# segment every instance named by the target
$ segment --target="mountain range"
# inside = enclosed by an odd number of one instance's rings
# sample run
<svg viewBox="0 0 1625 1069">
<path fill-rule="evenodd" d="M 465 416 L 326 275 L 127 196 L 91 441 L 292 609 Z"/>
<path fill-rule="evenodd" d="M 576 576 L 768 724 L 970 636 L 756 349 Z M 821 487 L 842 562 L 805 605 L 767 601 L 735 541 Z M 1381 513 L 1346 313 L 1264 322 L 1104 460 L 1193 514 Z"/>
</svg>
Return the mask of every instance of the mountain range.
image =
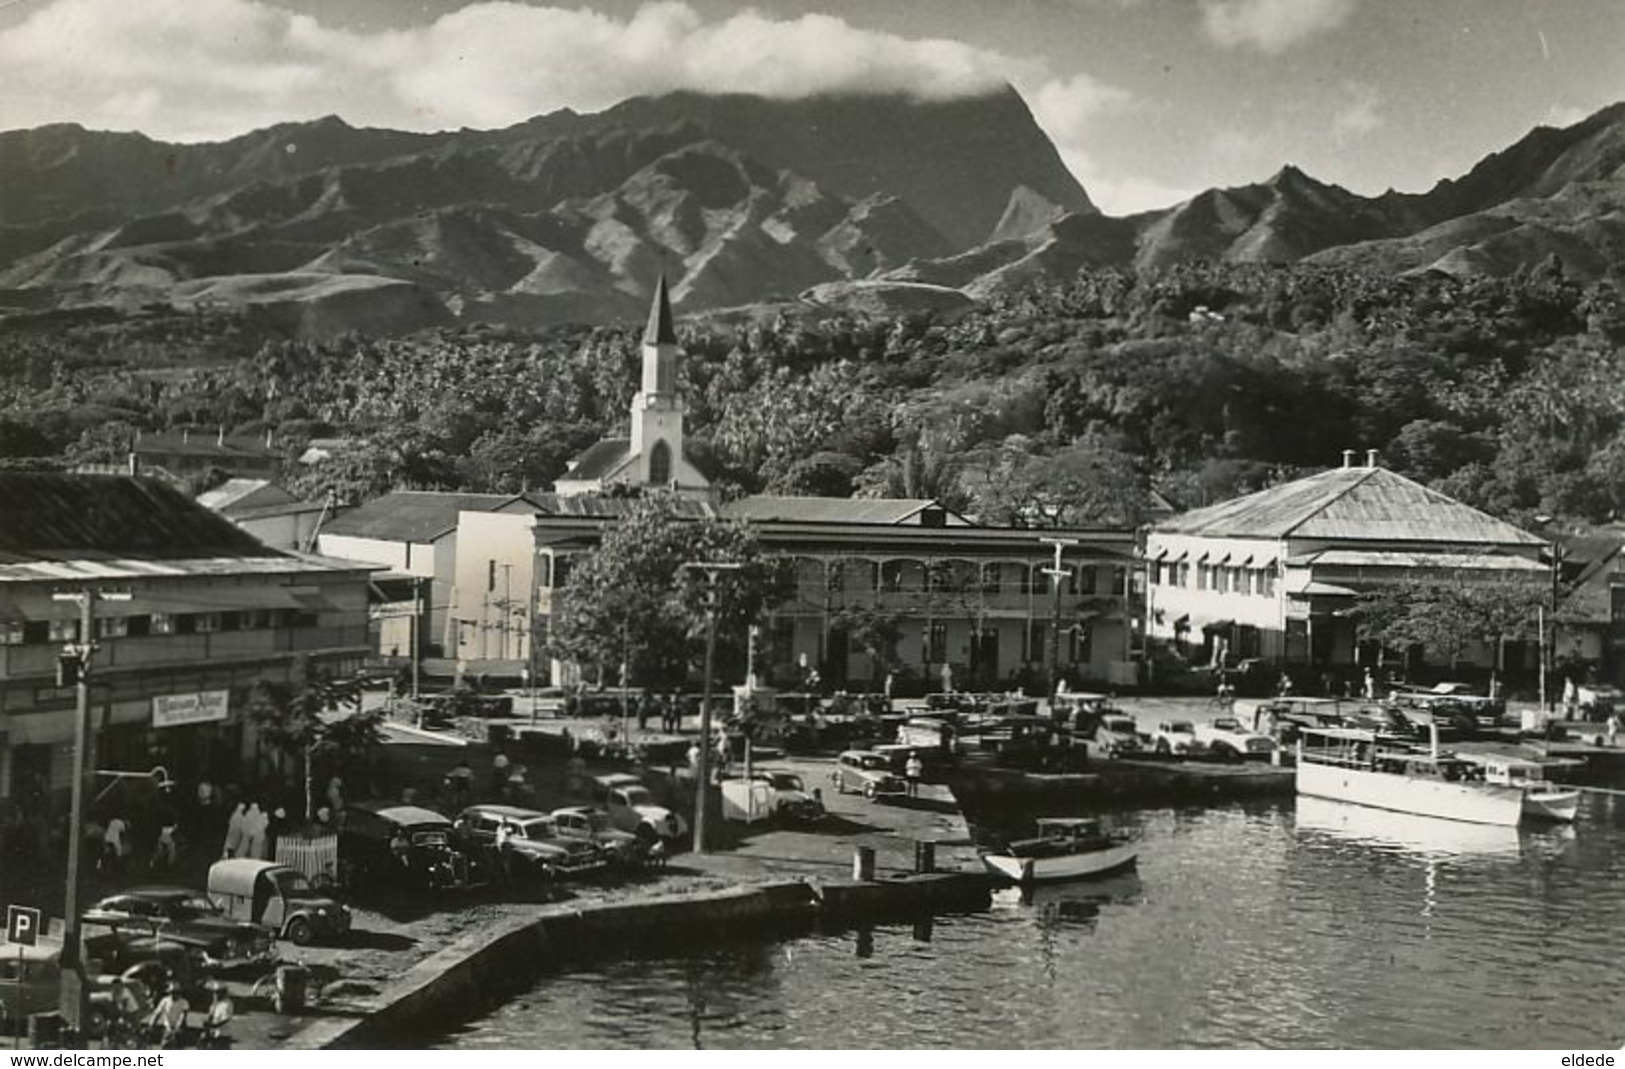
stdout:
<svg viewBox="0 0 1625 1069">
<path fill-rule="evenodd" d="M 0 133 L 0 317 L 69 307 L 259 309 L 308 334 L 354 329 L 389 333 L 455 321 L 538 325 L 635 317 L 662 272 L 683 312 L 787 299 L 878 310 L 965 305 L 1003 288 L 1091 267 L 1156 268 L 1193 260 L 1315 263 L 1376 270 L 1503 274 L 1556 253 L 1573 277 L 1597 278 L 1625 262 L 1625 105 L 1615 105 L 1565 129 L 1543 127 L 1426 193 L 1363 197 L 1286 166 L 1263 183 L 1206 191 L 1169 209 L 1116 218 L 1099 213 L 1014 89 L 982 96 L 934 103 L 898 96 L 821 97 L 792 101 L 685 93 L 629 100 L 596 115 L 560 110 L 505 129 L 424 134 L 354 128 L 336 118 L 274 126 L 226 142 L 180 145 L 64 124 Z"/>
</svg>

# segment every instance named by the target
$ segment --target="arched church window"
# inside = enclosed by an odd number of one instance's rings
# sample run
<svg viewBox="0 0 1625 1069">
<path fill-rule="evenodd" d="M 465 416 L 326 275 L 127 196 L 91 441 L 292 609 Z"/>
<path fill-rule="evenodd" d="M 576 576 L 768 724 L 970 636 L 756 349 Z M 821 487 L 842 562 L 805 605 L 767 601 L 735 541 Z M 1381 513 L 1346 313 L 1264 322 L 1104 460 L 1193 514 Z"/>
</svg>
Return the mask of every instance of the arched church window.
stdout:
<svg viewBox="0 0 1625 1069">
<path fill-rule="evenodd" d="M 650 451 L 649 466 L 649 483 L 659 485 L 668 483 L 671 479 L 672 460 L 670 446 L 663 440 L 658 440 Z"/>
</svg>

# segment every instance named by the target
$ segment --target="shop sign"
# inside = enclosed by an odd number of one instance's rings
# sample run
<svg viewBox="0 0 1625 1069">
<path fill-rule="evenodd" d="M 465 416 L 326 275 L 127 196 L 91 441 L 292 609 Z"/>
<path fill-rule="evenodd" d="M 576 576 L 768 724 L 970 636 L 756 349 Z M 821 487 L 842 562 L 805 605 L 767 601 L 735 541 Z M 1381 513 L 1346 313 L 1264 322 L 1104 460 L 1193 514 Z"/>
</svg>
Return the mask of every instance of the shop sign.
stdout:
<svg viewBox="0 0 1625 1069">
<path fill-rule="evenodd" d="M 153 697 L 153 728 L 161 728 L 200 723 L 225 721 L 228 716 L 229 691 L 221 690 L 177 695 L 157 696 Z"/>
</svg>

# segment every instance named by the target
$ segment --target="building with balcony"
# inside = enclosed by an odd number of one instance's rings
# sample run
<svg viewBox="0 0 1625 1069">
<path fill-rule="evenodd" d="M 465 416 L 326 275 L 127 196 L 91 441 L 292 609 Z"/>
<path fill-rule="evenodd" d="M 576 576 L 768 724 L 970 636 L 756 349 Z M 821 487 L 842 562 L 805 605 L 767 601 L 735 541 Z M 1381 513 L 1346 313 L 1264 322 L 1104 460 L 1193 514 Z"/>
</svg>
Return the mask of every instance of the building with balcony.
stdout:
<svg viewBox="0 0 1625 1069">
<path fill-rule="evenodd" d="M 41 817 L 59 811 L 71 786 L 77 688 L 59 685 L 58 660 L 66 644 L 82 642 L 80 605 L 60 595 L 92 595 L 94 624 L 90 695 L 95 769 L 143 772 L 160 765 L 176 780 L 189 783 L 206 774 L 220 783 L 252 781 L 262 758 L 246 707 L 255 683 L 292 680 L 311 668 L 345 674 L 359 668 L 367 652 L 368 566 L 271 549 L 158 479 L 0 471 L 0 717 L 0 801 Z"/>
<path fill-rule="evenodd" d="M 1132 532 L 1125 529 L 1049 530 L 981 527 L 929 500 L 807 498 L 758 496 L 715 507 L 691 498 L 682 504 L 695 518 L 711 515 L 750 522 L 763 550 L 795 561 L 795 595 L 775 610 L 759 645 L 758 672 L 770 681 L 797 684 L 813 668 L 829 686 L 880 687 L 885 673 L 840 628 L 844 612 L 871 607 L 896 617 L 902 633 L 896 651 L 903 671 L 937 690 L 946 665 L 956 689 L 1011 686 L 1044 689 L 1053 640 L 1059 673 L 1075 682 L 1133 683 L 1132 651 L 1138 648 Z M 555 601 L 580 555 L 590 552 L 630 503 L 623 498 L 530 496 L 532 508 L 460 514 L 456 601 L 457 657 L 469 669 L 515 676 L 524 668 L 556 683 L 574 681 L 570 666 L 547 662 L 542 652 Z M 1052 592 L 1053 546 L 1043 538 L 1064 538 L 1060 589 Z"/>
<path fill-rule="evenodd" d="M 1233 500 L 1187 512 L 1155 524 L 1146 537 L 1146 632 L 1151 638 L 1173 642 L 1204 663 L 1259 658 L 1278 663 L 1332 667 L 1374 662 L 1376 651 L 1358 649 L 1355 610 L 1360 592 L 1411 580 L 1530 583 L 1550 590 L 1551 572 L 1541 556 L 1546 544 L 1539 538 L 1379 466 L 1374 450 L 1360 467 L 1346 451 L 1343 466 Z M 1493 649 L 1469 649 L 1471 660 L 1488 665 L 1494 659 Z"/>
</svg>

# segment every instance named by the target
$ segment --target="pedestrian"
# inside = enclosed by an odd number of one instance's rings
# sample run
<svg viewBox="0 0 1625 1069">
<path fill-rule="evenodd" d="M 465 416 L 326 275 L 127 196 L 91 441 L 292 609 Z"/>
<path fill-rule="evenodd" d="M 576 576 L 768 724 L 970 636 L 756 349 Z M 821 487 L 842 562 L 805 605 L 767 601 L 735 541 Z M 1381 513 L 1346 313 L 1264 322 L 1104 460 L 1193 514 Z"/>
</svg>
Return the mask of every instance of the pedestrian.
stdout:
<svg viewBox="0 0 1625 1069">
<path fill-rule="evenodd" d="M 128 838 L 130 830 L 128 822 L 122 816 L 114 815 L 107 823 L 103 832 L 103 865 L 111 871 L 121 871 L 123 860 L 130 850 Z"/>
<path fill-rule="evenodd" d="M 149 868 L 172 868 L 177 862 L 177 845 L 175 837 L 180 819 L 173 795 L 173 783 L 166 782 L 160 789 L 157 816 L 159 831 L 153 854 L 149 859 Z"/>
<path fill-rule="evenodd" d="M 908 795 L 911 799 L 918 797 L 920 781 L 923 775 L 923 764 L 916 749 L 911 751 L 905 765 L 905 774 L 907 781 Z"/>
<path fill-rule="evenodd" d="M 1610 747 L 1615 746 L 1617 736 L 1622 726 L 1620 713 L 1616 712 L 1612 712 L 1608 718 L 1607 723 L 1607 742 Z"/>
<path fill-rule="evenodd" d="M 504 792 L 508 779 L 511 762 L 503 749 L 498 748 L 492 760 L 492 790 L 494 795 L 500 798 Z"/>
<path fill-rule="evenodd" d="M 342 777 L 334 776 L 330 780 L 325 796 L 329 807 L 333 812 L 336 819 L 341 819 L 345 807 L 345 803 Z"/>
<path fill-rule="evenodd" d="M 409 867 L 411 846 L 404 829 L 396 828 L 393 832 L 389 842 L 389 849 L 391 854 L 403 868 Z"/>
<path fill-rule="evenodd" d="M 254 859 L 265 859 L 265 841 L 270 819 L 257 802 L 249 803 L 242 822 L 242 845 L 238 856 Z"/>
<path fill-rule="evenodd" d="M 1279 696 L 1286 697 L 1291 694 L 1293 687 L 1293 683 L 1290 676 L 1287 672 L 1283 671 L 1278 681 L 1277 689 Z"/>
<path fill-rule="evenodd" d="M 895 674 L 889 670 L 885 677 L 883 686 L 884 702 L 884 712 L 890 712 L 892 708 L 892 704 L 895 678 Z"/>
<path fill-rule="evenodd" d="M 1375 700 L 1376 690 L 1375 681 L 1371 671 L 1368 667 L 1364 672 L 1363 683 L 1363 696 L 1367 701 Z"/>
<path fill-rule="evenodd" d="M 170 981 L 166 995 L 159 1002 L 153 1013 L 148 1025 L 161 1031 L 163 1045 L 168 1048 L 178 1045 L 191 1008 L 180 983 L 176 981 Z"/>
</svg>

